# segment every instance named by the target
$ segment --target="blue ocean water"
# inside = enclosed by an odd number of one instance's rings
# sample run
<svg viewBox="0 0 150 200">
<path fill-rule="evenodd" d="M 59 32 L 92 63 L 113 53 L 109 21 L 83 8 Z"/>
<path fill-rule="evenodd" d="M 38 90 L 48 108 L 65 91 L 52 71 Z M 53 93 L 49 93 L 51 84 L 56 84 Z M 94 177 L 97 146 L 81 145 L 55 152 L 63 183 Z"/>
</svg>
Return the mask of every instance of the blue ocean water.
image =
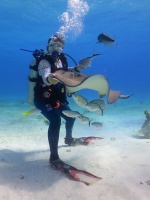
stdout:
<svg viewBox="0 0 150 200">
<path fill-rule="evenodd" d="M 140 135 L 140 130 L 145 120 L 144 110 L 150 109 L 150 58 L 149 54 L 150 50 L 150 0 L 11 0 L 0 0 L 0 76 L 0 114 L 0 150 L 1 172 L 0 184 L 2 187 L 2 192 L 1 197 L 11 199 L 15 190 L 15 197 L 20 196 L 24 199 L 46 199 L 50 193 L 56 200 L 59 195 L 63 199 L 134 199 L 149 199 L 149 162 L 148 154 L 144 152 L 149 152 L 149 141 Z M 32 108 L 26 103 L 28 86 L 29 65 L 33 57 L 31 52 L 21 51 L 20 49 L 34 50 L 37 49 L 46 49 L 48 39 L 59 30 L 63 31 L 66 36 L 67 40 L 65 47 L 63 51 L 73 57 L 77 64 L 80 59 L 90 56 L 94 53 L 101 53 L 102 55 L 94 58 L 90 66 L 81 73 L 90 74 L 102 74 L 108 78 L 110 84 L 110 88 L 114 90 L 119 90 L 124 94 L 134 94 L 130 99 L 124 100 L 118 100 L 114 105 L 107 105 L 103 115 L 98 115 L 92 112 L 87 112 L 75 104 L 69 104 L 72 110 L 78 110 L 81 114 L 85 114 L 91 121 L 102 122 L 103 126 L 101 130 L 94 130 L 91 126 L 76 121 L 73 132 L 73 137 L 90 136 L 92 135 L 105 138 L 97 145 L 77 149 L 69 147 L 68 151 L 64 148 L 65 126 L 63 120 L 61 125 L 59 148 L 60 157 L 69 164 L 89 171 L 102 177 L 103 181 L 88 190 L 80 185 L 74 187 L 73 182 L 66 182 L 63 177 L 50 171 L 47 166 L 49 157 L 49 148 L 47 140 L 47 125 L 39 113 L 35 113 L 26 117 L 22 114 Z M 116 40 L 117 45 L 107 46 L 103 44 L 96 44 L 98 35 L 103 32 Z M 97 99 L 98 95 L 95 91 L 85 90 L 79 93 L 90 100 Z M 69 65 L 74 66 L 72 60 L 68 58 Z"/>
<path fill-rule="evenodd" d="M 1 40 L 0 57 L 0 71 L 1 76 L 0 83 L 1 83 L 0 98 L 3 99 L 19 98 L 26 99 L 28 83 L 29 65 L 33 58 L 32 53 L 21 51 L 20 48 L 31 50 L 40 49 L 46 49 L 47 41 L 50 36 L 55 34 L 69 19 L 71 24 L 65 25 L 68 29 L 66 34 L 67 40 L 65 47 L 63 51 L 73 57 L 77 62 L 81 59 L 92 55 L 94 53 L 102 53 L 102 56 L 94 58 L 91 66 L 85 69 L 83 73 L 92 74 L 99 73 L 104 75 L 108 78 L 111 89 L 120 90 L 126 94 L 135 94 L 133 98 L 141 101 L 149 99 L 150 95 L 149 83 L 150 73 L 150 58 L 149 54 L 150 50 L 150 11 L 150 7 L 149 0 L 101 0 L 57 0 L 53 1 L 49 0 L 0 0 L 0 36 Z M 106 46 L 102 44 L 96 44 L 98 35 L 103 32 L 115 39 L 118 46 Z M 60 20 L 64 13 L 69 13 L 68 17 L 61 21 Z M 69 59 L 68 59 L 70 65 L 75 64 Z M 90 96 L 92 91 L 87 94 Z"/>
</svg>

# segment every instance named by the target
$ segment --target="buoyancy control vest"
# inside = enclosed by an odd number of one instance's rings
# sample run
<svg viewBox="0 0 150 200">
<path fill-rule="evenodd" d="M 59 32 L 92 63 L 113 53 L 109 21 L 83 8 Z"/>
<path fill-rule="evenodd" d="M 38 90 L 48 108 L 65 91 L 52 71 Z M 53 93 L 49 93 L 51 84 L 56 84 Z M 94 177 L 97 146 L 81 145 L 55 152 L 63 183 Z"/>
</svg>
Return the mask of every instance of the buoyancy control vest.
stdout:
<svg viewBox="0 0 150 200">
<path fill-rule="evenodd" d="M 51 85 L 49 86 L 45 85 L 41 77 L 38 72 L 38 66 L 40 61 L 44 59 L 48 61 L 50 63 L 51 67 L 51 72 L 53 73 L 57 70 L 59 70 L 56 65 L 55 67 L 55 61 L 50 55 L 46 54 L 47 55 L 43 55 L 36 57 L 35 58 L 31 63 L 29 67 L 30 67 L 30 71 L 28 79 L 28 93 L 27 102 L 32 105 L 34 105 L 34 98 L 37 98 L 38 100 L 47 104 L 51 104 L 52 106 L 58 101 L 62 103 L 65 103 L 66 101 L 66 92 L 65 87 L 63 84 L 59 83 L 55 85 Z M 66 70 L 68 69 L 68 65 L 67 60 L 63 53 L 58 56 L 62 63 L 62 69 Z"/>
</svg>

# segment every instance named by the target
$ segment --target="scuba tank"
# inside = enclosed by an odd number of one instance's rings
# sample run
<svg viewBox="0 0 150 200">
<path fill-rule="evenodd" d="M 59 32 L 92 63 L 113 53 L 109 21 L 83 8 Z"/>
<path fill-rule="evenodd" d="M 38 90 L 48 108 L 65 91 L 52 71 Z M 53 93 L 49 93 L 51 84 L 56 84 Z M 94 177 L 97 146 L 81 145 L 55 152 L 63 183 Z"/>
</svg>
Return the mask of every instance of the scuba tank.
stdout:
<svg viewBox="0 0 150 200">
<path fill-rule="evenodd" d="M 27 103 L 31 105 L 34 105 L 34 88 L 36 85 L 38 73 L 37 70 L 36 59 L 34 59 L 29 66 L 30 70 L 28 80 L 28 90 L 27 99 Z"/>
</svg>

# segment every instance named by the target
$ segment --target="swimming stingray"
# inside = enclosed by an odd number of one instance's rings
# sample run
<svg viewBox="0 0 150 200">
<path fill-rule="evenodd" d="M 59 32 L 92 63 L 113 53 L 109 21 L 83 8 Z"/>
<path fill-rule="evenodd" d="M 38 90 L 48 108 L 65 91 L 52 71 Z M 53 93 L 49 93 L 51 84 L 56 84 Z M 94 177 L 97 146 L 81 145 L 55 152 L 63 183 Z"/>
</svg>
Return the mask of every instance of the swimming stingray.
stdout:
<svg viewBox="0 0 150 200">
<path fill-rule="evenodd" d="M 102 43 L 106 45 L 113 45 L 115 42 L 115 40 L 111 38 L 107 35 L 103 33 L 101 33 L 100 35 L 99 33 L 97 40 L 98 38 L 98 42 L 96 43 Z"/>
<path fill-rule="evenodd" d="M 110 90 L 109 84 L 107 78 L 104 76 L 99 74 L 93 75 L 89 75 L 78 73 L 61 70 L 59 70 L 54 73 L 51 74 L 53 77 L 66 86 L 66 89 L 69 94 L 73 94 L 73 93 L 83 89 L 89 89 L 97 91 L 100 98 L 101 98 L 107 95 L 108 97 L 108 102 L 109 104 L 113 103 L 120 97 L 121 93 L 122 92 L 116 91 L 114 91 Z"/>
</svg>

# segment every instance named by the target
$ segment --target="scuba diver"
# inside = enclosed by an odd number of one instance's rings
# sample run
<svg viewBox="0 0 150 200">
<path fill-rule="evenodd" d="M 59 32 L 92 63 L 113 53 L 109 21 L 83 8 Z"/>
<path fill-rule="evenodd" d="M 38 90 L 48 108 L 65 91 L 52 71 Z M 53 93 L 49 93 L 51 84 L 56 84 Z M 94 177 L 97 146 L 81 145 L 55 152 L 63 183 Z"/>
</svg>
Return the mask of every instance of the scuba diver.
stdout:
<svg viewBox="0 0 150 200">
<path fill-rule="evenodd" d="M 28 99 L 28 103 L 31 104 L 33 103 L 37 109 L 39 109 L 49 122 L 48 134 L 48 138 L 50 149 L 50 155 L 49 162 L 52 167 L 56 168 L 60 166 L 64 166 L 66 164 L 59 158 L 58 149 L 58 144 L 60 131 L 61 121 L 61 117 L 66 121 L 65 125 L 66 131 L 65 144 L 72 146 L 76 144 L 76 138 L 73 138 L 72 135 L 73 126 L 76 118 L 69 117 L 65 115 L 63 111 L 66 110 L 70 111 L 71 110 L 68 104 L 65 85 L 54 78 L 53 74 L 59 72 L 58 70 L 70 71 L 75 73 L 75 74 L 79 75 L 80 70 L 85 69 L 91 62 L 92 57 L 99 54 L 94 54 L 90 57 L 81 60 L 77 66 L 76 62 L 74 68 L 68 68 L 67 58 L 64 56 L 68 54 L 61 53 L 64 47 L 65 39 L 63 34 L 59 32 L 58 32 L 48 40 L 47 53 L 42 50 L 35 50 L 33 53 L 35 60 L 31 63 L 30 68 L 29 82 Z M 97 75 L 94 82 L 92 78 L 95 76 L 88 76 L 87 82 L 87 88 L 93 89 L 99 92 L 100 96 L 108 95 L 108 103 L 113 103 L 119 98 L 125 99 L 130 97 L 132 95 L 123 95 L 118 91 L 114 91 L 110 90 L 108 82 L 106 78 L 101 75 Z M 80 74 L 80 78 L 87 78 L 87 77 Z M 81 89 L 82 87 L 78 88 Z"/>
<path fill-rule="evenodd" d="M 72 136 L 72 131 L 75 120 L 75 118 L 68 117 L 61 112 L 64 110 L 71 110 L 67 102 L 65 86 L 50 75 L 59 69 L 68 70 L 68 65 L 67 60 L 63 53 L 61 53 L 64 46 L 65 38 L 63 34 L 58 32 L 48 40 L 47 52 L 49 53 L 44 53 L 44 51 L 34 50 L 33 55 L 36 59 L 37 75 L 36 82 L 34 86 L 34 104 L 37 109 L 41 110 L 41 112 L 48 120 L 50 122 L 48 130 L 48 138 L 50 149 L 50 155 L 49 162 L 52 167 L 55 167 L 63 162 L 59 157 L 58 150 L 58 145 L 59 137 L 61 122 L 61 116 L 66 122 L 65 126 L 66 130 L 65 144 L 73 145 L 74 139 Z M 70 70 L 79 72 L 77 66 L 75 67 L 70 69 Z"/>
</svg>

